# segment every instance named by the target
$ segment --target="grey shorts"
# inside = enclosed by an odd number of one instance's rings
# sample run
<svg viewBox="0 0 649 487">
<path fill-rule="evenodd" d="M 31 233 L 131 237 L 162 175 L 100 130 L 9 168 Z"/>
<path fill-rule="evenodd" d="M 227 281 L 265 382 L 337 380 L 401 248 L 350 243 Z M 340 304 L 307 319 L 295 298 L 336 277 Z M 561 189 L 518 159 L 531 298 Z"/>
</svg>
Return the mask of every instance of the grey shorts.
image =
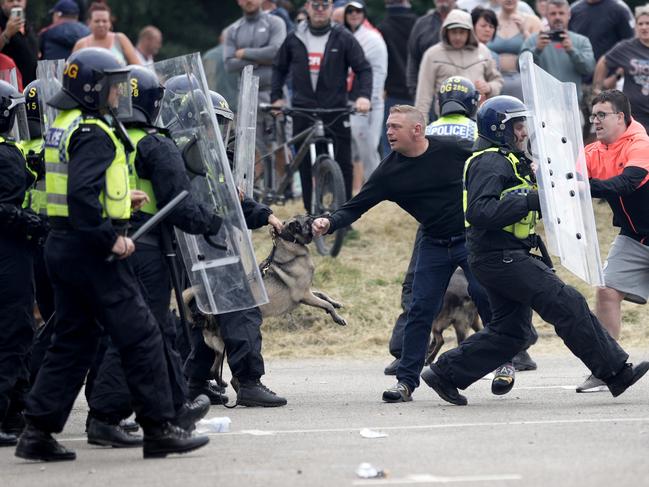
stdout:
<svg viewBox="0 0 649 487">
<path fill-rule="evenodd" d="M 618 235 L 615 239 L 604 264 L 604 279 L 606 287 L 612 288 L 624 294 L 627 301 L 639 304 L 646 304 L 649 297 L 649 247 L 629 237 Z"/>
</svg>

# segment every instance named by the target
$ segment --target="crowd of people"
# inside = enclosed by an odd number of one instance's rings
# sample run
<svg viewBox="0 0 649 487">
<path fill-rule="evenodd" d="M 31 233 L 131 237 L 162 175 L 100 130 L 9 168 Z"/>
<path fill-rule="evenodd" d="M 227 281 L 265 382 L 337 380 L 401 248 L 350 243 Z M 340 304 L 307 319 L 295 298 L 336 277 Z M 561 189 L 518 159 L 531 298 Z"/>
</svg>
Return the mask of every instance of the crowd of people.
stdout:
<svg viewBox="0 0 649 487">
<path fill-rule="evenodd" d="M 383 402 L 409 402 L 421 379 L 445 401 L 461 406 L 469 401 L 458 392 L 493 370 L 492 393 L 501 395 L 513 389 L 516 371 L 537 368 L 526 350 L 538 339 L 530 318 L 536 310 L 593 374 L 576 391 L 608 390 L 618 397 L 649 371 L 649 361 L 633 366 L 619 343 L 622 300 L 645 304 L 649 298 L 647 194 L 649 141 L 645 124 L 648 92 L 643 65 L 649 62 L 649 8 L 638 8 L 634 17 L 618 0 L 538 1 L 534 10 L 520 0 L 437 0 L 434 10 L 417 19 L 407 0 L 386 0 L 386 17 L 374 27 L 363 0 L 307 0 L 300 12 L 283 0 L 238 0 L 243 15 L 223 32 L 221 45 L 203 55 L 212 92 L 204 93 L 192 77 L 178 75 L 161 81 L 151 67 L 163 36 L 153 25 L 143 28 L 135 47 L 124 33 L 113 32 L 110 7 L 102 1 L 89 6 L 87 26 L 78 22 L 79 8 L 73 0 L 59 0 L 52 9 L 53 23 L 35 37 L 24 17 L 25 0 L 0 0 L 0 51 L 19 76 L 15 84 L 0 80 L 0 310 L 0 446 L 15 446 L 20 458 L 45 461 L 75 460 L 76 454 L 56 441 L 85 382 L 88 443 L 117 447 L 142 447 L 145 458 L 192 451 L 208 443 L 208 437 L 190 433 L 211 406 L 226 403 L 224 384 L 212 380 L 215 355 L 196 326 L 184 348 L 178 344 L 178 325 L 168 311 L 177 269 L 167 258 L 173 228 L 208 239 L 218 235 L 226 217 L 191 189 L 187 148 L 193 142 L 178 135 L 186 123 L 202 123 L 190 103 L 196 90 L 223 130 L 222 148 L 229 146 L 240 72 L 250 64 L 259 79 L 258 103 L 309 109 L 355 107 L 350 117 L 324 116 L 344 179 L 347 203 L 329 215 L 313 215 L 312 232 L 318 236 L 348 227 L 381 200 L 394 201 L 419 223 L 390 349 L 396 360 L 384 371 L 398 380 L 382 394 Z M 585 153 L 592 196 L 606 199 L 621 230 L 612 246 L 593 314 L 583 296 L 558 278 L 546 261 L 532 254 L 543 245 L 535 230 L 541 208 L 534 162 L 528 151 L 528 111 L 523 102 L 518 57 L 525 50 L 557 80 L 575 82 L 584 115 Z M 216 316 L 239 406 L 278 407 L 288 403 L 262 383 L 261 312 L 257 306 Z M 459 266 L 485 327 L 428 367 L 424 366 L 431 325 L 440 310 L 449 280 Z M 240 194 L 239 202 L 248 228 L 270 225 L 281 239 L 285 228 L 268 207 Z M 39 101 L 48 79 L 36 79 L 37 59 L 67 59 L 55 96 Z M 136 244 L 130 237 L 186 189 L 189 194 L 163 224 Z M 310 163 L 300 166 L 302 199 L 308 211 L 313 190 Z M 268 150 L 264 116 L 260 111 L 257 149 Z M 299 133 L 310 121 L 295 115 L 291 129 Z M 35 333 L 34 302 L 46 324 Z M 46 121 L 44 106 L 59 110 L 55 119 Z M 174 107 L 173 118 L 159 117 L 162 107 Z M 119 111 L 124 101 L 132 110 Z M 135 412 L 137 424 L 126 420 Z"/>
</svg>

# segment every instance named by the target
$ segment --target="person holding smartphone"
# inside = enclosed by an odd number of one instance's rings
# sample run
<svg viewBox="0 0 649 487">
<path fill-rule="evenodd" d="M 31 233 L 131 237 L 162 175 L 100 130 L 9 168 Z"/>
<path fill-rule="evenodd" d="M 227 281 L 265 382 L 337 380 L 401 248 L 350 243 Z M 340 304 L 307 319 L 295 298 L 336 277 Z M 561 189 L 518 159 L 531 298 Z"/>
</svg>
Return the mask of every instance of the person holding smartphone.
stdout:
<svg viewBox="0 0 649 487">
<path fill-rule="evenodd" d="M 25 12 L 27 0 L 0 0 L 0 52 L 12 58 L 20 72 L 24 85 L 28 84 L 36 78 L 36 68 L 38 56 L 38 40 L 32 27 L 26 23 L 25 16 Z"/>
<path fill-rule="evenodd" d="M 520 52 L 529 51 L 533 54 L 534 62 L 557 79 L 564 82 L 574 82 L 577 87 L 578 98 L 581 102 L 583 94 L 581 84 L 582 76 L 590 76 L 593 72 L 595 65 L 593 51 L 589 38 L 568 30 L 568 25 L 570 18 L 570 8 L 567 0 L 548 0 L 546 8 L 546 18 L 548 22 L 549 29 L 530 36 L 523 44 Z"/>
</svg>

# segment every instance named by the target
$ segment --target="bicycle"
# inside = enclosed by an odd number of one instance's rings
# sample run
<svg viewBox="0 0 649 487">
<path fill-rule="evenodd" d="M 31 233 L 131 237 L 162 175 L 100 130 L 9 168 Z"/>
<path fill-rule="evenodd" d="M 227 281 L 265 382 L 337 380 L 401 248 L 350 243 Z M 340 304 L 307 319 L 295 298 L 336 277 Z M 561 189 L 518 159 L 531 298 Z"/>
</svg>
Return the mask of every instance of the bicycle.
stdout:
<svg viewBox="0 0 649 487">
<path fill-rule="evenodd" d="M 334 158 L 333 140 L 325 135 L 325 129 L 337 121 L 341 117 L 355 112 L 351 107 L 329 109 L 276 107 L 263 103 L 259 109 L 264 112 L 277 111 L 284 115 L 284 121 L 280 121 L 278 116 L 274 118 L 275 132 L 284 138 L 283 131 L 286 116 L 298 114 L 313 120 L 312 126 L 282 143 L 273 142 L 271 152 L 258 158 L 255 163 L 255 181 L 254 198 L 268 205 L 285 203 L 287 190 L 291 187 L 294 175 L 309 154 L 312 167 L 312 173 L 314 181 L 310 215 L 320 215 L 332 212 L 344 204 L 346 197 L 343 173 Z M 340 230 L 328 235 L 317 237 L 314 240 L 318 253 L 334 257 L 338 255 L 343 243 L 344 231 Z M 284 164 L 284 175 L 279 178 L 276 171 L 276 161 L 281 153 L 279 158 Z M 320 116 L 326 114 L 340 114 L 326 125 Z M 318 145 L 326 145 L 327 153 L 318 153 Z M 294 155 L 291 147 L 300 144 Z"/>
</svg>

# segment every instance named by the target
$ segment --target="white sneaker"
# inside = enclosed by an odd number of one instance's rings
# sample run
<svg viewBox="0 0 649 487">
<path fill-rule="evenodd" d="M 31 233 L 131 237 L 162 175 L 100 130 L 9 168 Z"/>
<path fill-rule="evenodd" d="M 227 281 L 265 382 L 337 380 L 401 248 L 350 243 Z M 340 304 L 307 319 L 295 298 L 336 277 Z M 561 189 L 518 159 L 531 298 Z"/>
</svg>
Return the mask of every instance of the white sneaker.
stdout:
<svg viewBox="0 0 649 487">
<path fill-rule="evenodd" d="M 608 388 L 605 382 L 599 379 L 591 374 L 583 383 L 576 388 L 576 393 L 597 392 L 601 392 L 608 391 Z"/>
</svg>

